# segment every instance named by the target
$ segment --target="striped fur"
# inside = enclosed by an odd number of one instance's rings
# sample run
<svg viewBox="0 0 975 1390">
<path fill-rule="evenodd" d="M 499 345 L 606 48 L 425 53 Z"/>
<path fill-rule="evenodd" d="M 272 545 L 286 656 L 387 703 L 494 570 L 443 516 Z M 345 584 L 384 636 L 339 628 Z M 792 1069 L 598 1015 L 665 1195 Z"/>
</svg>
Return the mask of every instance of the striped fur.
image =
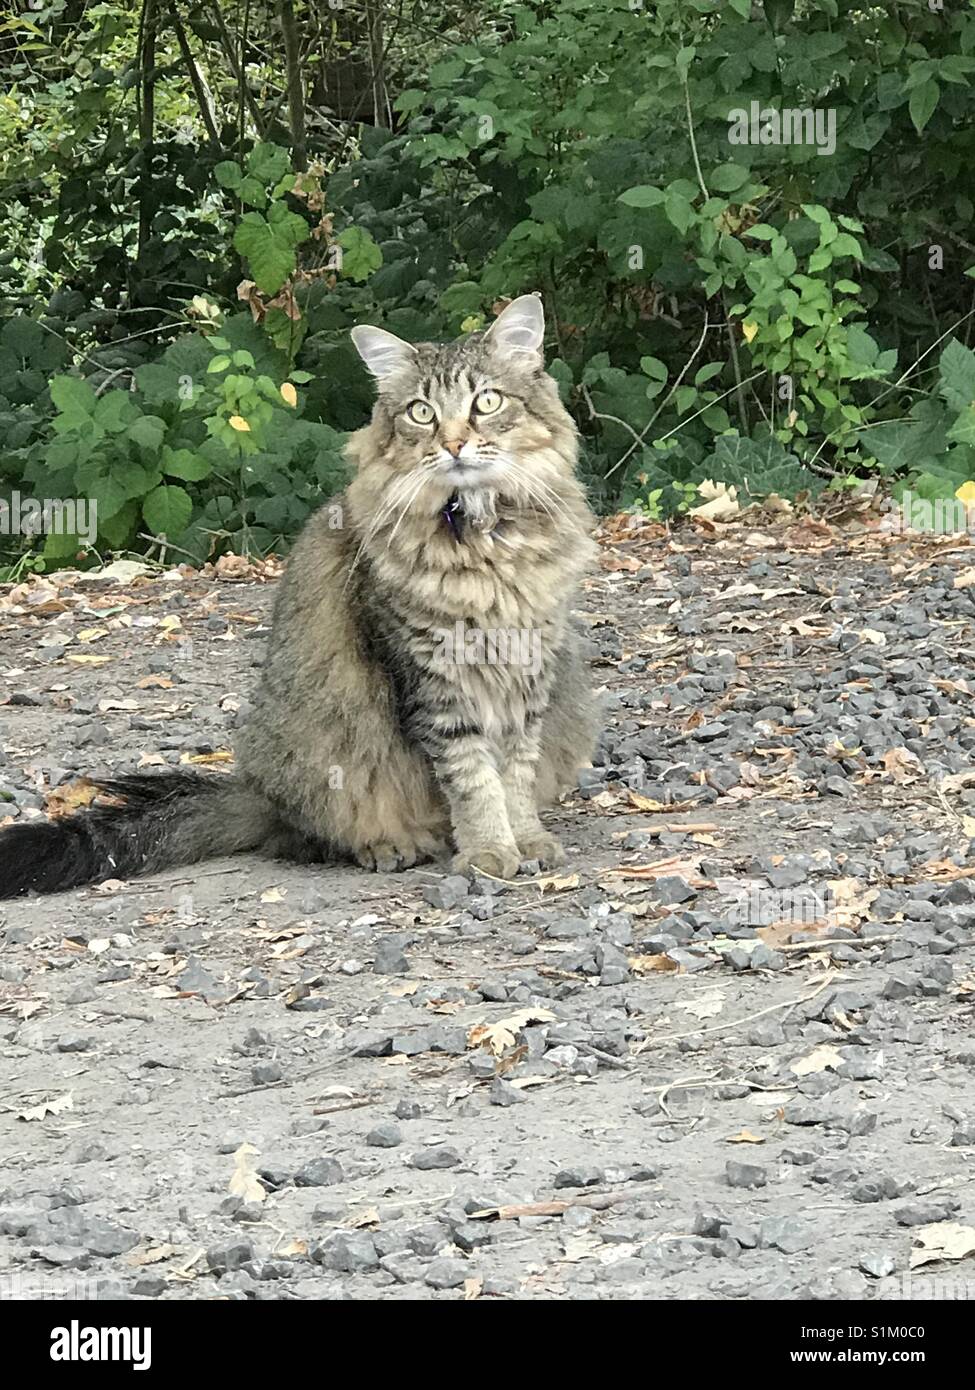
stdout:
<svg viewBox="0 0 975 1390">
<path fill-rule="evenodd" d="M 42 891 L 254 847 L 301 856 L 347 856 L 370 868 L 391 870 L 451 851 L 455 868 L 511 877 L 522 858 L 558 864 L 563 853 L 538 816 L 589 758 L 595 735 L 595 712 L 579 634 L 568 617 L 576 586 L 592 557 L 591 516 L 575 473 L 577 433 L 541 360 L 541 303 L 528 295 L 512 304 L 489 331 L 452 344 L 411 347 L 376 329 L 356 329 L 356 344 L 380 384 L 372 420 L 348 445 L 357 472 L 345 495 L 315 514 L 296 544 L 277 598 L 266 663 L 251 716 L 238 741 L 236 774 L 216 793 L 203 777 L 154 800 L 151 776 L 113 789 L 122 806 L 0 833 L 0 897 L 34 888 Z M 533 660 L 459 660 L 446 653 L 445 635 L 529 633 Z M 20 866 L 34 851 L 48 867 L 32 875 Z"/>
</svg>

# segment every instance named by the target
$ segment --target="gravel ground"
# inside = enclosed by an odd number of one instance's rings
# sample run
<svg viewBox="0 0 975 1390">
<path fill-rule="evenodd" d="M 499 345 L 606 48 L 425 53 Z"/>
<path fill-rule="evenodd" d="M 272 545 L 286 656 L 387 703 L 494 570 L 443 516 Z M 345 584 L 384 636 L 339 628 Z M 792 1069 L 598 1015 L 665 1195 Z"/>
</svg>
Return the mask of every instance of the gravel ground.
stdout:
<svg viewBox="0 0 975 1390">
<path fill-rule="evenodd" d="M 553 818 L 570 851 L 560 874 L 470 884 L 431 867 L 393 876 L 241 858 L 148 879 L 4 905 L 0 954 L 0 1288 L 172 1299 L 466 1298 L 867 1299 L 972 1297 L 975 1227 L 972 1003 L 975 997 L 974 551 L 963 541 L 907 541 L 864 526 L 770 520 L 675 534 L 613 522 L 583 603 L 608 713 L 598 761 Z M 17 819 L 64 811 L 89 796 L 81 775 L 192 761 L 221 776 L 261 658 L 274 580 L 225 565 L 219 574 L 43 580 L 0 592 L 0 812 Z"/>
</svg>

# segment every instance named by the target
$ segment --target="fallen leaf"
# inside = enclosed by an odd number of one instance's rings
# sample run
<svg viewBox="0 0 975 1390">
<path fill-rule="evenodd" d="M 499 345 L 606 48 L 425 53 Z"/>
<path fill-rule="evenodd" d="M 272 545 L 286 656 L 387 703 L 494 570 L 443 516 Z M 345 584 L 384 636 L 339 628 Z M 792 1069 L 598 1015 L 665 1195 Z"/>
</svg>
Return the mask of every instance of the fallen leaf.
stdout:
<svg viewBox="0 0 975 1390">
<path fill-rule="evenodd" d="M 267 1192 L 257 1177 L 255 1163 L 259 1150 L 252 1145 L 245 1142 L 234 1152 L 235 1166 L 228 1188 L 229 1193 L 246 1201 L 262 1203 L 266 1200 Z"/>
<path fill-rule="evenodd" d="M 554 1021 L 556 1015 L 545 1009 L 526 1009 L 511 1015 L 492 1024 L 476 1024 L 468 1031 L 468 1048 L 480 1047 L 492 1052 L 496 1056 L 501 1056 L 507 1048 L 516 1046 L 516 1033 L 530 1024 Z"/>
<path fill-rule="evenodd" d="M 828 1044 L 822 1044 L 805 1056 L 792 1062 L 789 1069 L 796 1075 L 801 1077 L 822 1072 L 828 1069 L 835 1070 L 842 1064 L 843 1059 L 835 1047 Z"/>
<path fill-rule="evenodd" d="M 743 1128 L 739 1133 L 727 1138 L 725 1142 L 732 1143 L 762 1144 L 766 1141 L 765 1137 L 752 1134 L 747 1128 Z"/>
<path fill-rule="evenodd" d="M 44 809 L 51 817 L 56 818 L 70 814 L 79 809 L 90 806 L 98 794 L 99 788 L 87 778 L 83 777 L 55 789 L 47 796 Z"/>
<path fill-rule="evenodd" d="M 75 664 L 97 666 L 104 665 L 112 660 L 111 656 L 89 653 L 68 653 L 64 659 Z"/>
<path fill-rule="evenodd" d="M 884 754 L 883 761 L 885 771 L 898 783 L 907 784 L 915 782 L 924 771 L 923 767 L 917 755 L 905 747 L 895 747 Z"/>
<path fill-rule="evenodd" d="M 664 973 L 678 972 L 679 968 L 678 963 L 665 954 L 639 954 L 628 958 L 629 967 L 637 974 Z"/>
<path fill-rule="evenodd" d="M 141 1267 L 153 1265 L 169 1258 L 177 1252 L 177 1247 L 170 1244 L 162 1244 L 155 1247 L 130 1251 L 124 1258 L 124 1263 L 130 1266 Z"/>
<path fill-rule="evenodd" d="M 944 1221 L 917 1228 L 913 1233 L 917 1247 L 911 1251 L 909 1263 L 912 1269 L 931 1262 L 946 1260 L 960 1260 L 975 1254 L 975 1227 L 961 1225 L 955 1222 Z"/>
<path fill-rule="evenodd" d="M 279 888 L 275 886 L 264 891 L 260 896 L 261 903 L 269 903 L 273 904 L 283 902 L 285 898 L 285 893 Z"/>
<path fill-rule="evenodd" d="M 555 875 L 538 878 L 535 883 L 543 893 L 550 891 L 555 892 L 571 890 L 580 887 L 580 878 L 579 873 L 562 876 Z"/>
<path fill-rule="evenodd" d="M 680 1002 L 678 1007 L 700 1019 L 712 1017 L 721 1012 L 726 998 L 720 989 L 706 991 L 696 998 Z"/>
<path fill-rule="evenodd" d="M 42 1102 L 37 1105 L 15 1113 L 16 1118 L 26 1121 L 42 1120 L 49 1115 L 57 1115 L 73 1109 L 73 1102 L 72 1093 L 68 1093 L 54 1100 Z"/>
</svg>

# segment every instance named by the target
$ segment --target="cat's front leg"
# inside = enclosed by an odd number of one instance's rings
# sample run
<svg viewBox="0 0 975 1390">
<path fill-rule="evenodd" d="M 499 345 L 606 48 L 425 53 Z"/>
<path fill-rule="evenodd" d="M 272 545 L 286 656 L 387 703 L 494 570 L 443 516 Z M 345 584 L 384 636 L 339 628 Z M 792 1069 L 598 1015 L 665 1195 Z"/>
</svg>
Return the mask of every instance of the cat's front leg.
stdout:
<svg viewBox="0 0 975 1390">
<path fill-rule="evenodd" d="M 565 857 L 564 851 L 558 841 L 542 825 L 537 812 L 536 780 L 540 751 L 540 734 L 536 726 L 533 730 L 519 731 L 506 740 L 503 745 L 504 766 L 502 776 L 508 819 L 522 858 L 526 860 L 537 860 L 543 868 L 553 867 L 563 862 Z"/>
<path fill-rule="evenodd" d="M 444 738 L 433 755 L 435 769 L 448 801 L 457 852 L 453 862 L 454 871 L 465 873 L 476 868 L 498 878 L 511 879 L 517 872 L 521 857 L 508 817 L 505 790 L 492 746 L 481 732 L 463 731 Z"/>
</svg>

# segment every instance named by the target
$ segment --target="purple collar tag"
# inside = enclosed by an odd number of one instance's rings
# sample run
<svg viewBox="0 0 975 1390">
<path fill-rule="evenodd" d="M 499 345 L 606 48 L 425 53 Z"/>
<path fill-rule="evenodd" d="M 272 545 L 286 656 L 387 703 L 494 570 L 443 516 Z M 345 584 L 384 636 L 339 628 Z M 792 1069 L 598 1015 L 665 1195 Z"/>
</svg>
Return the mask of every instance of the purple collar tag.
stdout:
<svg viewBox="0 0 975 1390">
<path fill-rule="evenodd" d="M 463 541 L 463 521 L 464 515 L 460 497 L 455 493 L 450 498 L 441 513 L 442 518 L 458 543 Z"/>
</svg>

